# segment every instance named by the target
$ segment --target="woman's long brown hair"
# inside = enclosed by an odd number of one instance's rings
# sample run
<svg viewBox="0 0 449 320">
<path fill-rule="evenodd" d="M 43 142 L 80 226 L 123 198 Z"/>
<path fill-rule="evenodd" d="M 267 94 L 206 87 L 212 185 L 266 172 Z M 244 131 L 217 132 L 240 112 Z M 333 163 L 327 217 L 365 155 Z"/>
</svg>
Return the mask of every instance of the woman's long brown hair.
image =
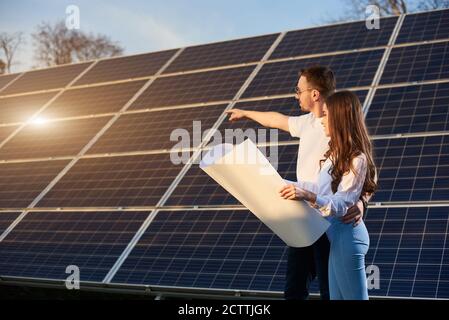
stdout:
<svg viewBox="0 0 449 320">
<path fill-rule="evenodd" d="M 357 96 L 353 93 L 349 91 L 340 91 L 330 96 L 326 99 L 328 123 L 330 134 L 329 150 L 324 155 L 325 159 L 330 158 L 332 165 L 329 173 L 332 178 L 332 192 L 336 192 L 343 176 L 351 170 L 355 173 L 352 163 L 353 159 L 363 153 L 366 155 L 367 163 L 367 169 L 366 176 L 361 195 L 362 196 L 368 195 L 374 193 L 377 188 L 376 177 L 376 168 L 373 159 L 372 146 L 363 116 L 361 104 Z"/>
</svg>

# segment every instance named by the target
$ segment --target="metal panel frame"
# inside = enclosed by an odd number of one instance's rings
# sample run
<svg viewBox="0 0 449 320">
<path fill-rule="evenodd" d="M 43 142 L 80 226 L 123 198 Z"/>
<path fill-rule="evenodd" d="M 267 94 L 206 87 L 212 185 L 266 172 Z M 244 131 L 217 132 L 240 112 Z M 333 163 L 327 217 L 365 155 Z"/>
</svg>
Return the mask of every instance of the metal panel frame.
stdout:
<svg viewBox="0 0 449 320">
<path fill-rule="evenodd" d="M 1 96 L 1 92 L 11 85 L 25 74 L 25 72 L 23 72 L 19 74 L 14 78 L 8 82 L 5 86 L 0 89 L 0 94 Z M 8 75 L 7 73 L 6 75 Z"/>
<path fill-rule="evenodd" d="M 376 88 L 379 83 L 391 52 L 393 46 L 400 31 L 403 22 L 405 18 L 405 15 L 401 15 L 398 19 L 395 27 L 390 38 L 387 46 L 385 50 L 379 66 L 375 75 L 372 82 L 371 87 L 367 95 L 362 109 L 365 116 L 375 94 Z"/>
</svg>

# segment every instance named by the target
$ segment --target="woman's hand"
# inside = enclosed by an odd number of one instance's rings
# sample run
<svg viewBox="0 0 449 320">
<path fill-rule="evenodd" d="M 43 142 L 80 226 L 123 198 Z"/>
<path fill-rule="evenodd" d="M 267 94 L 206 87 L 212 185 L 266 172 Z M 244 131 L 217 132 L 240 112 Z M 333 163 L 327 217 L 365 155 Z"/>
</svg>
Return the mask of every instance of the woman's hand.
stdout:
<svg viewBox="0 0 449 320">
<path fill-rule="evenodd" d="M 279 193 L 282 198 L 289 200 L 301 200 L 312 201 L 313 198 L 315 198 L 313 194 L 313 193 L 296 186 L 292 184 L 282 187 L 282 188 Z"/>
</svg>

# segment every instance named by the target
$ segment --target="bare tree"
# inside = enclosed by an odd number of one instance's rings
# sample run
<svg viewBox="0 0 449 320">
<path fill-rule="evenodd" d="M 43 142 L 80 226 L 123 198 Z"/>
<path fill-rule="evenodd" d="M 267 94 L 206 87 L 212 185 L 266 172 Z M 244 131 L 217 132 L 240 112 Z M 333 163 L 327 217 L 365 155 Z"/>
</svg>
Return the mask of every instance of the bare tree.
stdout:
<svg viewBox="0 0 449 320">
<path fill-rule="evenodd" d="M 5 60 L 3 62 L 4 66 L 2 69 L 4 70 L 3 73 L 8 72 L 6 73 L 11 73 L 11 67 L 13 64 L 14 57 L 17 50 L 24 42 L 23 34 L 22 32 L 10 33 L 2 32 L 0 35 L 0 49 L 3 55 Z"/>
<path fill-rule="evenodd" d="M 333 17 L 329 19 L 324 19 L 325 22 L 331 22 L 353 20 L 362 19 L 366 17 L 366 8 L 370 5 L 378 6 L 380 16 L 384 16 L 397 15 L 419 11 L 424 11 L 443 8 L 449 8 L 449 0 L 372 0 L 344 0 L 345 6 L 345 14 L 337 18 Z"/>
<path fill-rule="evenodd" d="M 112 42 L 109 38 L 104 35 L 99 35 L 87 34 L 79 30 L 70 30 L 66 28 L 65 24 L 62 20 L 54 25 L 44 22 L 37 26 L 37 31 L 32 36 L 35 42 L 36 48 L 36 58 L 39 64 L 49 66 L 77 62 L 105 57 L 109 57 L 119 55 L 123 53 L 123 48 L 116 43 Z"/>
<path fill-rule="evenodd" d="M 376 5 L 379 9 L 379 13 L 381 16 L 394 15 L 399 15 L 403 13 L 407 13 L 408 9 L 407 1 L 403 0 L 346 0 L 347 4 L 349 8 L 356 17 L 360 17 L 365 15 L 366 8 L 370 5 Z"/>
<path fill-rule="evenodd" d="M 1 58 L 0 60 L 0 74 L 4 74 L 6 70 L 6 64 Z"/>
<path fill-rule="evenodd" d="M 37 28 L 37 32 L 32 34 L 34 40 L 37 47 L 36 52 L 36 58 L 39 63 L 47 66 L 63 64 L 72 62 L 71 51 L 71 33 L 65 26 L 63 22 L 59 22 L 53 26 L 48 23 L 42 22 Z"/>
<path fill-rule="evenodd" d="M 76 57 L 79 61 L 83 61 L 88 60 L 97 59 L 101 58 L 105 56 L 115 56 L 119 55 L 123 53 L 123 49 L 116 43 L 112 42 L 108 37 L 104 35 L 100 35 L 96 36 L 92 34 L 87 35 L 83 34 L 79 34 L 79 36 L 75 39 L 75 43 L 74 45 L 76 49 L 75 52 Z"/>
<path fill-rule="evenodd" d="M 449 1 L 447 0 L 429 0 L 425 1 L 420 1 L 417 7 L 418 10 L 421 11 L 425 11 L 443 8 L 449 8 Z"/>
</svg>

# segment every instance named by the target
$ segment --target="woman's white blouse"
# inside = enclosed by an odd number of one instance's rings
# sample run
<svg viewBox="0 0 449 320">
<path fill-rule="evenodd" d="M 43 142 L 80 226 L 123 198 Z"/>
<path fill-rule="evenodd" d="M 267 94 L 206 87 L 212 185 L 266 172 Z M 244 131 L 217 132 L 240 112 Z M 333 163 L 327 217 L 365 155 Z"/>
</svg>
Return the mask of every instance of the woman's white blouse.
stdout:
<svg viewBox="0 0 449 320">
<path fill-rule="evenodd" d="M 298 186 L 304 189 L 308 190 L 317 194 L 316 199 L 316 204 L 324 217 L 330 215 L 343 216 L 346 214 L 348 209 L 358 202 L 365 180 L 367 169 L 367 162 L 365 154 L 362 154 L 353 159 L 353 169 L 343 176 L 336 193 L 333 193 L 331 185 L 332 179 L 329 170 L 333 164 L 329 158 L 324 162 L 319 174 L 318 185 L 312 185 L 309 183 L 305 184 L 298 181 Z"/>
</svg>

